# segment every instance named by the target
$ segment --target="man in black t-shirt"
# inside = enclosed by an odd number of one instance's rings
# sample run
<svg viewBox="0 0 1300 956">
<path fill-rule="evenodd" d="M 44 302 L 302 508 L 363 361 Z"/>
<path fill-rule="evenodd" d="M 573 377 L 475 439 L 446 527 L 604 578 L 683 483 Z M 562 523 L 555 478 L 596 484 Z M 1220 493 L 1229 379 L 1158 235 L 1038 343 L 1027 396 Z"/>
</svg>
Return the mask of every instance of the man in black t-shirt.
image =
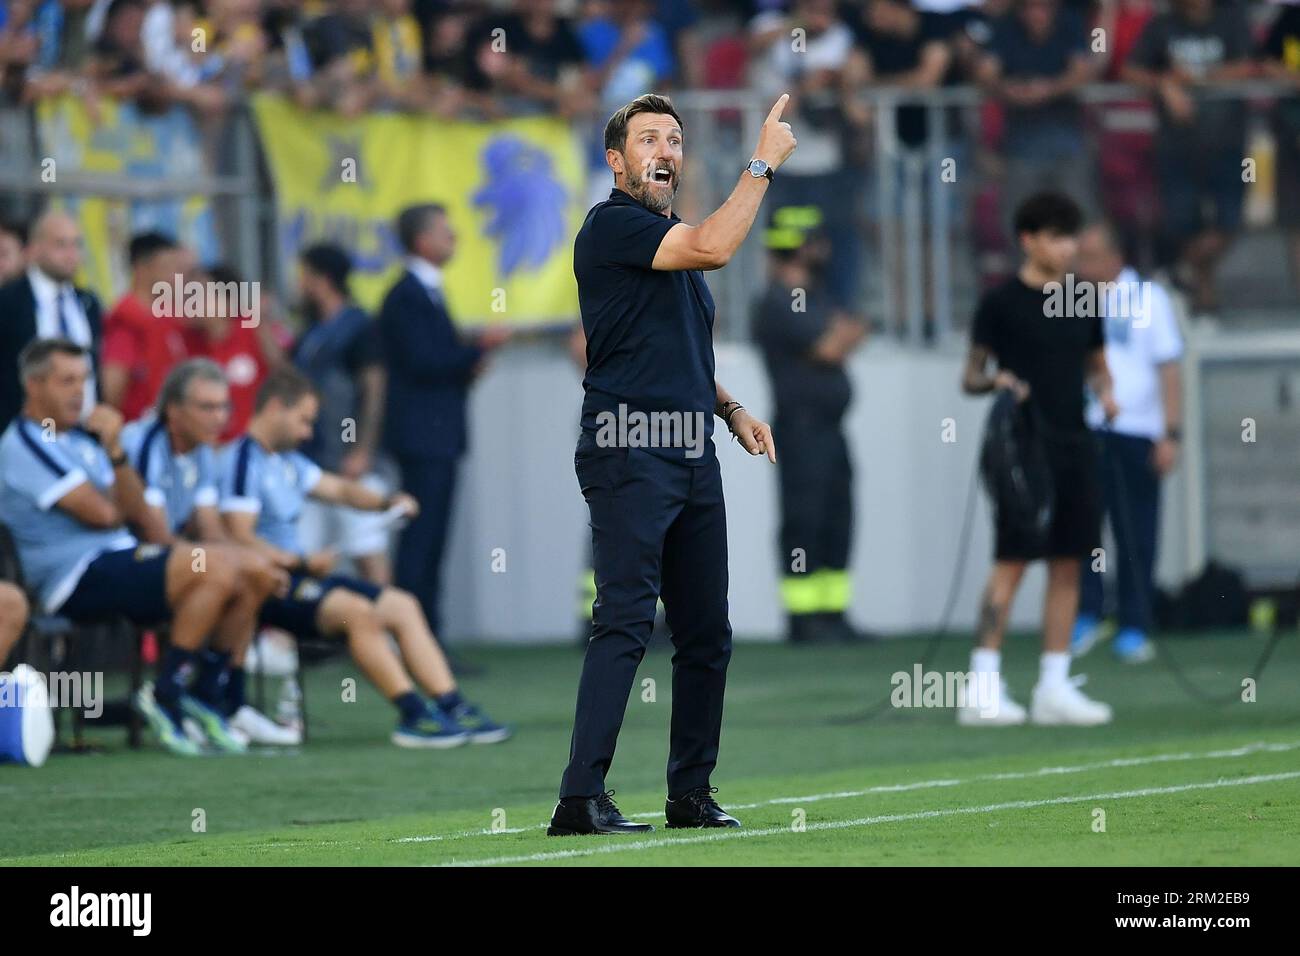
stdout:
<svg viewBox="0 0 1300 956">
<path fill-rule="evenodd" d="M 1216 85 L 1246 79 L 1253 76 L 1252 43 L 1246 19 L 1240 10 L 1213 0 L 1175 0 L 1170 10 L 1156 15 L 1144 27 L 1121 73 L 1121 79 L 1149 90 L 1159 106 L 1160 126 L 1155 142 L 1162 225 L 1161 259 L 1175 267 L 1174 280 L 1189 291 L 1193 313 L 1218 311 L 1216 271 L 1241 223 L 1244 189 L 1243 169 L 1248 112 L 1240 100 L 1204 95 Z"/>
<path fill-rule="evenodd" d="M 770 427 L 752 416 L 715 380 L 712 340 L 714 305 L 702 272 L 725 266 L 747 235 L 776 168 L 794 151 L 795 138 L 780 116 L 790 96 L 782 95 L 763 124 L 757 145 L 729 199 L 697 227 L 682 223 L 671 209 L 684 166 L 682 122 L 667 97 L 645 93 L 613 114 L 605 129 L 606 162 L 615 175 L 610 198 L 592 208 L 574 242 L 574 268 L 587 349 L 581 429 L 574 466 L 589 509 L 597 596 L 578 695 L 570 756 L 548 834 L 640 833 L 652 828 L 625 820 L 604 788 L 632 683 L 653 628 L 657 601 L 662 597 L 674 645 L 667 816 L 668 827 L 739 827 L 713 800 L 710 778 L 718 753 L 726 670 L 730 655 L 726 521 L 719 465 L 711 439 L 714 415 L 720 417 L 749 453 L 777 460 Z"/>
<path fill-rule="evenodd" d="M 1028 717 L 1038 724 L 1101 724 L 1111 720 L 1110 707 L 1085 696 L 1069 678 L 1071 632 L 1078 606 L 1081 559 L 1092 557 L 1100 542 L 1100 514 L 1095 451 L 1084 420 L 1085 384 L 1093 389 L 1110 421 L 1117 414 L 1098 309 L 1086 306 L 1087 298 L 1070 296 L 1066 272 L 1075 256 L 1082 217 L 1079 207 L 1065 195 L 1049 192 L 1032 195 L 1016 210 L 1014 224 L 1025 259 L 1017 275 L 985 293 L 978 306 L 962 385 L 969 395 L 1009 388 L 1026 404 L 1041 439 L 1054 493 L 1054 510 L 1045 541 L 1034 541 L 1001 513 L 997 515 L 995 562 L 982 602 L 976 645 L 971 657 L 972 685 L 995 696 L 960 706 L 957 717 L 962 725 L 1005 725 L 1025 722 L 1027 712 L 1009 696 L 1000 678 L 1001 645 L 1010 608 L 1029 561 L 1044 559 L 1049 563 L 1041 666 Z"/>
</svg>

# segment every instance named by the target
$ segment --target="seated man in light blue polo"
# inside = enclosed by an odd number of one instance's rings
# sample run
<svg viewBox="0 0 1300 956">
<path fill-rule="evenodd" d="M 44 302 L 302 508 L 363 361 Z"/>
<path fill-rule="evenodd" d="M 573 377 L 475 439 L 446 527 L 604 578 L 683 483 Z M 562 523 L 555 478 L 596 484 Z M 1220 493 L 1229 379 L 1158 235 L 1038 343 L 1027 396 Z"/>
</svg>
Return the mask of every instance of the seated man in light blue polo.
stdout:
<svg viewBox="0 0 1300 956">
<path fill-rule="evenodd" d="M 23 410 L 0 437 L 0 518 L 12 534 L 25 575 L 44 610 L 80 621 L 94 621 L 121 614 L 142 625 L 171 621 L 171 644 L 160 665 L 156 683 L 143 689 L 134 702 L 166 748 L 182 755 L 202 752 L 180 727 L 183 715 L 194 720 L 217 748 L 238 752 L 245 749 L 218 714 L 186 693 L 207 638 L 248 613 L 234 570 L 218 561 L 197 569 L 188 550 L 138 542 L 126 524 L 148 527 L 152 519 L 145 507 L 142 485 L 120 445 L 121 415 L 114 409 L 99 405 L 79 423 L 89 362 L 83 348 L 65 339 L 38 339 L 28 344 L 19 357 L 19 372 L 25 395 Z"/>
<path fill-rule="evenodd" d="M 206 560 L 232 565 L 238 575 L 240 591 L 260 596 L 245 605 L 250 612 L 242 628 L 228 627 L 201 653 L 199 670 L 190 693 L 226 718 L 233 731 L 256 745 L 295 745 L 301 742 L 301 732 L 270 720 L 246 702 L 243 660 L 257 628 L 256 612 L 267 597 L 288 588 L 288 574 L 257 551 L 228 541 L 218 509 L 218 482 L 215 447 L 229 418 L 229 387 L 220 366 L 210 360 L 198 357 L 179 364 L 169 372 L 160 389 L 155 412 L 123 427 L 121 443 L 144 486 L 144 502 L 154 519 L 142 533 L 150 543 L 181 547 L 192 555 L 202 552 Z"/>
<path fill-rule="evenodd" d="M 418 512 L 418 502 L 402 492 L 385 497 L 363 484 L 323 470 L 295 449 L 312 434 L 319 404 L 313 384 L 301 372 L 287 366 L 271 374 L 260 389 L 247 433 L 223 448 L 220 459 L 222 515 L 232 540 L 256 548 L 291 573 L 289 596 L 269 598 L 263 606 L 260 620 L 300 637 L 343 637 L 361 670 L 397 709 L 400 718 L 390 740 L 402 747 L 437 748 L 504 741 L 511 733 L 461 696 L 454 676 L 417 600 L 407 591 L 331 573 L 335 557 L 332 549 L 306 556 L 296 528 L 306 497 L 368 511 L 410 516 Z M 396 640 L 397 652 L 389 642 L 389 632 Z"/>
</svg>

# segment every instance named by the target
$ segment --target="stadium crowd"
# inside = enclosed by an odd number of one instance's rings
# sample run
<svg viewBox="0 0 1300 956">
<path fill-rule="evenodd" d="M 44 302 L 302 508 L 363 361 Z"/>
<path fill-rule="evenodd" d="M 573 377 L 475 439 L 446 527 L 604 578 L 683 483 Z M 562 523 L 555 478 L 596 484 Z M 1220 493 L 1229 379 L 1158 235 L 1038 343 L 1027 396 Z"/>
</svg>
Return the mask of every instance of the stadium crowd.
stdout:
<svg viewBox="0 0 1300 956">
<path fill-rule="evenodd" d="M 1188 294 L 1194 314 L 1219 310 L 1214 272 L 1241 223 L 1249 108 L 1264 107 L 1276 155 L 1275 223 L 1289 232 L 1293 263 L 1300 268 L 1300 96 L 1242 98 L 1214 88 L 1254 77 L 1294 86 L 1300 77 L 1300 12 L 1294 4 L 1227 0 L 875 0 L 842 4 L 829 0 L 381 0 L 4 0 L 0 5 L 0 103 L 25 104 L 70 90 L 92 106 L 103 96 L 133 98 L 144 111 L 184 104 L 210 129 L 251 90 L 281 90 L 304 108 L 325 107 L 350 115 L 395 108 L 446 117 L 564 116 L 591 130 L 593 144 L 608 113 L 647 89 L 793 91 L 789 116 L 804 132 L 800 153 L 778 185 L 777 205 L 813 203 L 823 209 L 831 237 L 830 290 L 843 301 L 859 292 L 863 246 L 872 233 L 872 176 L 897 176 L 924 154 L 932 115 L 942 115 L 947 155 L 997 185 L 964 196 L 966 224 L 989 283 L 1010 271 L 1010 214 L 1024 197 L 1047 184 L 1063 188 L 1090 212 L 1106 212 L 1134 263 L 1161 270 Z M 916 103 L 898 108 L 890 169 L 875 168 L 872 88 L 884 85 L 918 93 L 967 85 L 983 90 L 981 105 L 930 114 Z M 1101 102 L 1080 99 L 1081 88 L 1101 81 L 1124 81 L 1140 91 Z M 592 169 L 601 169 L 597 144 Z"/>
</svg>

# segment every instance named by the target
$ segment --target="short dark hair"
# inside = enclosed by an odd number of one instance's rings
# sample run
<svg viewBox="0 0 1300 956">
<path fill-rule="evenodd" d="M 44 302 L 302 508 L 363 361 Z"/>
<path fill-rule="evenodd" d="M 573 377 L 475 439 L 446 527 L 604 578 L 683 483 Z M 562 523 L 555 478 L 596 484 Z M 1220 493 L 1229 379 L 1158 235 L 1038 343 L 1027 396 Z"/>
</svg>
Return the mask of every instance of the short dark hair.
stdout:
<svg viewBox="0 0 1300 956">
<path fill-rule="evenodd" d="M 437 203 L 424 203 L 407 207 L 400 212 L 395 223 L 399 241 L 404 251 L 409 254 L 414 252 L 416 241 L 429 228 L 433 218 L 440 215 L 446 215 L 445 207 Z"/>
<path fill-rule="evenodd" d="M 26 221 L 14 217 L 6 216 L 0 216 L 0 233 L 5 233 L 16 237 L 21 245 L 26 246 L 28 239 L 28 225 Z"/>
<path fill-rule="evenodd" d="M 629 122 L 633 116 L 643 113 L 665 114 L 674 117 L 679 127 L 684 128 L 684 124 L 669 98 L 663 94 L 648 93 L 639 96 L 615 112 L 607 122 L 604 133 L 604 148 L 624 152 Z"/>
<path fill-rule="evenodd" d="M 132 236 L 129 242 L 128 253 L 129 265 L 135 266 L 161 252 L 177 249 L 177 243 L 172 237 L 157 231 L 147 231 Z"/>
<path fill-rule="evenodd" d="M 352 266 L 351 258 L 341 246 L 331 243 L 324 242 L 312 245 L 300 253 L 300 261 L 313 272 L 323 277 L 341 294 L 348 295 L 348 279 Z"/>
<path fill-rule="evenodd" d="M 1067 195 L 1054 191 L 1041 191 L 1028 197 L 1017 208 L 1014 215 L 1014 230 L 1016 235 L 1047 231 L 1062 235 L 1073 236 L 1079 232 L 1084 218 L 1080 206 Z"/>
<path fill-rule="evenodd" d="M 261 411 L 273 398 L 290 407 L 295 405 L 307 395 L 317 396 L 317 391 L 313 383 L 299 370 L 291 366 L 282 366 L 268 376 L 258 390 L 255 401 L 255 411 Z"/>
<path fill-rule="evenodd" d="M 54 337 L 34 339 L 23 348 L 18 357 L 19 379 L 23 381 L 45 374 L 48 370 L 53 356 L 59 354 L 75 357 L 85 357 L 89 354 L 82 346 L 66 338 Z"/>
</svg>

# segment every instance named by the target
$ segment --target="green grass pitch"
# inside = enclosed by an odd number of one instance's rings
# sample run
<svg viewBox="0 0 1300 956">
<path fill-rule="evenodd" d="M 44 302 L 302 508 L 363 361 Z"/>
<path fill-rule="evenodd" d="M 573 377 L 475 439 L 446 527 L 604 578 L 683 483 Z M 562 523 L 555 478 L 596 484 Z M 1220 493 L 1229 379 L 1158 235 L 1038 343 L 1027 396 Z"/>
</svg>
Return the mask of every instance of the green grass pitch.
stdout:
<svg viewBox="0 0 1300 956">
<path fill-rule="evenodd" d="M 652 648 L 637 676 L 656 681 L 652 702 L 641 684 L 633 692 L 610 782 L 625 813 L 660 826 L 646 838 L 548 838 L 543 834 L 567 751 L 580 653 L 571 647 L 465 649 L 487 672 L 464 683 L 467 693 L 518 730 L 508 743 L 443 751 L 403 751 L 388 744 L 392 709 L 360 679 L 357 702 L 341 702 L 340 681 L 357 674 L 348 661 L 337 659 L 310 672 L 308 695 L 314 739 L 299 751 L 190 759 L 172 757 L 151 746 L 129 753 L 120 730 L 102 732 L 103 754 L 54 756 L 43 769 L 0 768 L 0 865 L 455 865 L 462 864 L 619 865 L 848 864 L 1270 865 L 1300 862 L 1300 640 L 1286 636 L 1257 686 L 1257 701 L 1217 707 L 1189 699 L 1159 663 L 1133 667 L 1117 664 L 1103 645 L 1073 668 L 1090 676 L 1086 691 L 1115 706 L 1115 723 L 1103 728 L 960 728 L 946 709 L 888 710 L 871 721 L 835 721 L 888 694 L 892 672 L 911 669 L 924 647 L 917 638 L 864 647 L 798 648 L 738 643 L 732 659 L 720 763 L 714 778 L 719 801 L 746 823 L 743 831 L 665 831 L 661 825 L 671 683 L 669 653 Z M 1223 696 L 1238 691 L 1263 644 L 1256 637 L 1239 633 L 1166 642 L 1193 680 Z M 1010 641 L 1004 659 L 1012 693 L 1025 703 L 1037 668 L 1036 641 L 1024 635 Z M 956 639 L 944 642 L 931 668 L 966 670 L 968 644 Z M 207 830 L 193 830 L 198 809 Z"/>
</svg>

